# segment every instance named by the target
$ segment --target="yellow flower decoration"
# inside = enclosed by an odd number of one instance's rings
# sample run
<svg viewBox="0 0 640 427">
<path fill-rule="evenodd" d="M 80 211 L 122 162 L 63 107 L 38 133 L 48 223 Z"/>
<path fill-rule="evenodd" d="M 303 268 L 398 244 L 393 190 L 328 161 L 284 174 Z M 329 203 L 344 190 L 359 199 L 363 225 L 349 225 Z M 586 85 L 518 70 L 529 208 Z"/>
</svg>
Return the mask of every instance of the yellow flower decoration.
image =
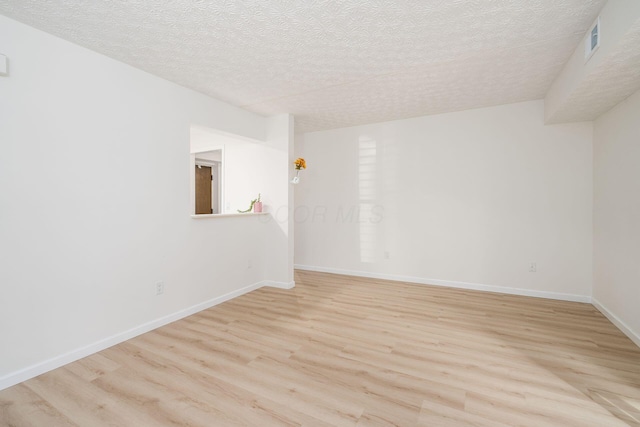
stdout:
<svg viewBox="0 0 640 427">
<path fill-rule="evenodd" d="M 296 171 L 297 170 L 306 169 L 306 162 L 304 158 L 297 158 L 294 163 Z"/>
</svg>

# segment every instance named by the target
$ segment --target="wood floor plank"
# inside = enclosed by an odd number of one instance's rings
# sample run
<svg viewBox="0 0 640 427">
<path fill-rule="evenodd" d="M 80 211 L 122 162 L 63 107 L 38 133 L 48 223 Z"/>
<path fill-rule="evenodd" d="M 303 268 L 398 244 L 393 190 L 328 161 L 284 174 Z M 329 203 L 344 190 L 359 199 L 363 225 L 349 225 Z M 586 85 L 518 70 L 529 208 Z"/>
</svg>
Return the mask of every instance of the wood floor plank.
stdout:
<svg viewBox="0 0 640 427">
<path fill-rule="evenodd" d="M 640 426 L 640 350 L 591 305 L 586 304 L 310 272 L 297 271 L 294 290 L 263 288 L 226 302 L 0 392 L 0 425 L 5 426 L 327 426 L 470 426 L 479 427 L 532 426 Z"/>
<path fill-rule="evenodd" d="M 65 368 L 82 378 L 88 381 L 91 381 L 99 377 L 120 367 L 120 365 L 105 357 L 101 354 L 97 353 L 84 358 L 74 363 L 67 365 Z"/>
<path fill-rule="evenodd" d="M 19 384 L 11 388 L 11 393 L 5 393 L 8 395 L 0 400 L 0 425 L 7 426 L 27 426 L 31 427 L 46 426 L 62 426 L 67 427 L 74 426 L 78 426 L 50 404 L 50 403 L 23 384 Z"/>
</svg>

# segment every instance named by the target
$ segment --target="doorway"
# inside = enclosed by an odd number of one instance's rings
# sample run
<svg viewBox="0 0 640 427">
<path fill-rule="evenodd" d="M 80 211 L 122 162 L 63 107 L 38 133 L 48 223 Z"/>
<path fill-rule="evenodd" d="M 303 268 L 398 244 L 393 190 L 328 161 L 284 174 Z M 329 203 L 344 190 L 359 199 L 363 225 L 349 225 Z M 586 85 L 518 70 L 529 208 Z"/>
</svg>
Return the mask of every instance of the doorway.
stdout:
<svg viewBox="0 0 640 427">
<path fill-rule="evenodd" d="M 207 166 L 195 165 L 195 171 L 196 181 L 195 185 L 196 197 L 196 214 L 213 214 L 212 199 L 212 168 Z"/>
<path fill-rule="evenodd" d="M 212 160 L 212 158 L 221 158 L 221 151 L 215 152 L 197 153 L 195 160 L 195 168 L 194 172 L 195 178 L 195 215 L 212 214 L 221 214 L 222 190 L 222 162 L 217 160 Z"/>
</svg>

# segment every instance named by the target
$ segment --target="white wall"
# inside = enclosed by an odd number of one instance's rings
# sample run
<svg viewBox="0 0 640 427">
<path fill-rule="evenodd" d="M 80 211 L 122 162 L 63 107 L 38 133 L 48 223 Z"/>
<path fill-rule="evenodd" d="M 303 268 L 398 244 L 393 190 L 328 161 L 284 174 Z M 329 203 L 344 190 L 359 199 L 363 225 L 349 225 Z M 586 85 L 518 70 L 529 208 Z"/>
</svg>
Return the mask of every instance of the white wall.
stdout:
<svg viewBox="0 0 640 427">
<path fill-rule="evenodd" d="M 262 158 L 263 164 L 271 164 L 276 166 L 272 170 L 262 172 L 260 176 L 264 183 L 271 188 L 277 187 L 277 191 L 270 191 L 263 199 L 265 204 L 264 208 L 271 213 L 272 220 L 269 225 L 272 232 L 271 237 L 266 243 L 270 258 L 267 267 L 267 275 L 284 287 L 294 287 L 294 226 L 292 213 L 294 205 L 294 187 L 289 183 L 293 168 L 294 132 L 294 117 L 285 113 L 268 118 L 267 127 L 267 142 Z"/>
<path fill-rule="evenodd" d="M 244 140 L 209 132 L 200 128 L 192 133 L 192 152 L 204 151 L 224 146 L 225 182 L 225 213 L 234 213 L 248 208 L 250 201 L 260 194 L 264 212 L 270 213 L 269 217 L 259 219 L 268 223 L 269 232 L 265 242 L 267 254 L 265 265 L 266 275 L 273 286 L 294 287 L 293 268 L 293 223 L 290 219 L 290 206 L 293 206 L 293 190 L 288 180 L 293 168 L 293 115 L 283 114 L 267 118 L 265 141 Z"/>
<path fill-rule="evenodd" d="M 295 154 L 306 157 L 308 167 L 296 189 L 295 263 L 302 268 L 394 278 L 431 283 L 588 301 L 592 284 L 592 123 L 545 126 L 542 100 L 509 105 L 298 135 Z M 537 273 L 529 273 L 530 262 L 537 262 Z"/>
<path fill-rule="evenodd" d="M 640 346 L 640 91 L 635 94 L 595 121 L 594 128 L 594 285 L 593 293 L 594 304 L 608 315 L 611 320 L 636 342 Z"/>
<path fill-rule="evenodd" d="M 31 28 L 0 15 L 0 51 L 10 58 L 10 76 L 0 78 L 0 331 L 0 389 L 206 305 L 280 277 L 270 277 L 266 266 L 274 262 L 287 266 L 289 253 L 274 254 L 267 243 L 282 236 L 263 215 L 194 220 L 190 217 L 189 154 L 190 125 L 198 125 L 265 141 L 274 121 L 232 107 Z M 286 175 L 281 165 L 263 163 L 263 174 Z M 287 181 L 271 182 L 268 193 L 288 193 Z M 167 293 L 155 297 L 155 282 L 164 281 Z M 290 124 L 279 122 L 286 136 Z M 254 268 L 247 268 L 248 260 L 253 260 Z"/>
</svg>

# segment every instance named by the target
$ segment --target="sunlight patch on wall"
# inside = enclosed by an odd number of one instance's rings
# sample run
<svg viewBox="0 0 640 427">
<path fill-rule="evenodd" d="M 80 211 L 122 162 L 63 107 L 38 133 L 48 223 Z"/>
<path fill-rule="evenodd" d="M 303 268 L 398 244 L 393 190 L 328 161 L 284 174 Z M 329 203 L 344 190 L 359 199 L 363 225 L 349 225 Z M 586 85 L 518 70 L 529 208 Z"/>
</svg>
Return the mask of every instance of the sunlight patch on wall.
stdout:
<svg viewBox="0 0 640 427">
<path fill-rule="evenodd" d="M 376 179 L 377 157 L 377 143 L 375 140 L 365 136 L 361 136 L 359 140 L 358 184 L 359 198 L 359 235 L 360 261 L 366 263 L 371 263 L 375 262 L 377 244 L 376 224 L 370 219 L 375 215 L 373 211 L 376 205 Z"/>
</svg>

